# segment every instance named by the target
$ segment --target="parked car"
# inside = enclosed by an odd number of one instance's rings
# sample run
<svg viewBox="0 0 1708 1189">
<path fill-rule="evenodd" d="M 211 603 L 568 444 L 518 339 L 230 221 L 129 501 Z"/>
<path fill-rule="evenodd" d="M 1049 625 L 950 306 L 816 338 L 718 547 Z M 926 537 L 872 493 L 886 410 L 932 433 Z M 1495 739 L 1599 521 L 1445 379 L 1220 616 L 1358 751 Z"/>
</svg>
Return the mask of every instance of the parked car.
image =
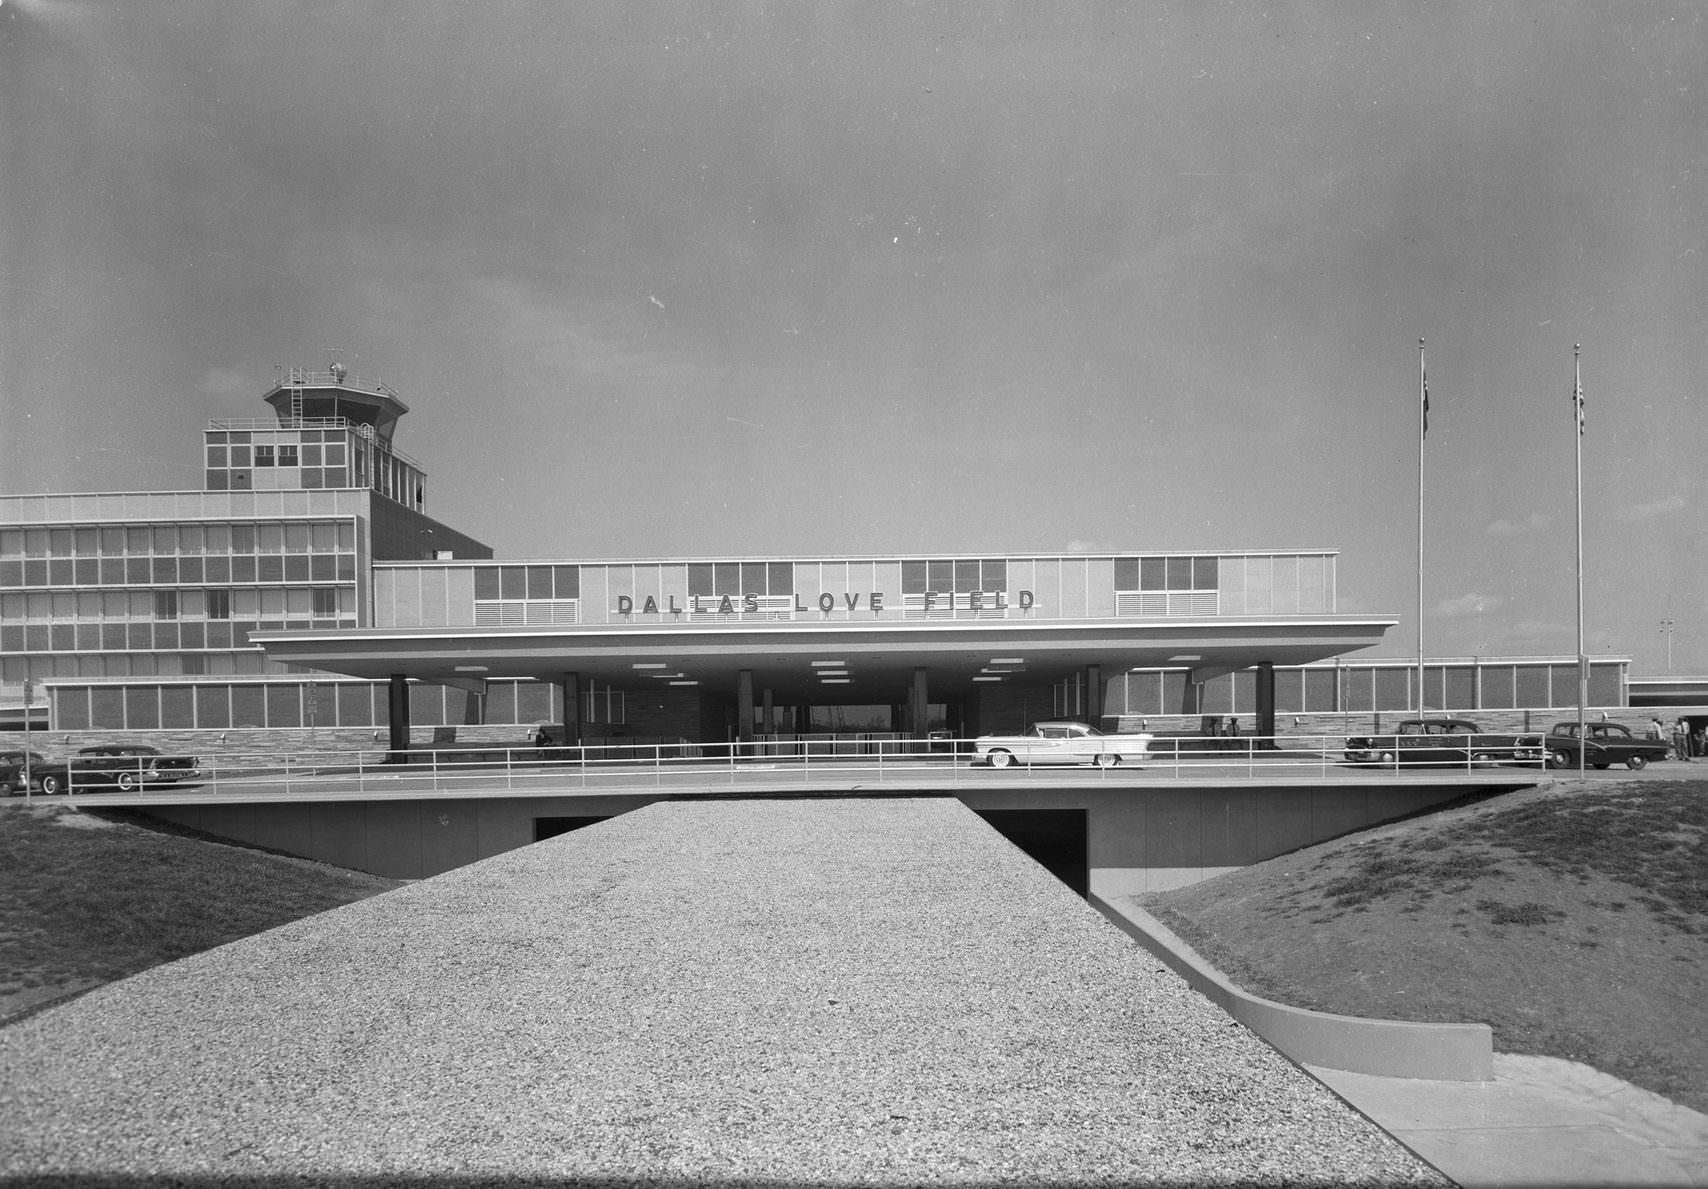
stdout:
<svg viewBox="0 0 1708 1189">
<path fill-rule="evenodd" d="M 1583 766 L 1605 769 L 1618 762 L 1633 770 L 1640 770 L 1653 760 L 1666 759 L 1669 748 L 1664 741 L 1639 737 L 1623 724 L 1594 722 L 1584 724 L 1586 743 L 1583 753 Z M 1578 767 L 1580 745 L 1577 722 L 1556 723 L 1547 734 L 1546 743 L 1549 766 L 1558 769 Z"/>
<path fill-rule="evenodd" d="M 977 756 L 995 767 L 1006 767 L 1015 763 L 1027 765 L 1091 763 L 1099 767 L 1109 767 L 1123 762 L 1141 760 L 1147 755 L 1152 736 L 1147 734 L 1107 735 L 1083 722 L 1071 721 L 1037 722 L 1024 734 L 980 736 L 974 743 Z"/>
<path fill-rule="evenodd" d="M 164 754 L 154 747 L 136 744 L 102 744 L 83 748 L 73 757 L 33 766 L 33 772 L 43 793 L 50 794 L 112 790 L 130 791 L 147 784 L 171 783 L 200 776 L 195 757 Z"/>
<path fill-rule="evenodd" d="M 35 779 L 42 765 L 46 763 L 45 757 L 32 751 L 14 750 L 0 751 L 0 795 L 17 795 L 25 792 L 25 761 L 28 757 L 31 781 Z"/>
<path fill-rule="evenodd" d="M 1453 718 L 1402 720 L 1392 735 L 1348 737 L 1344 757 L 1351 763 L 1373 763 L 1388 767 L 1410 764 L 1443 767 L 1468 767 L 1474 765 L 1509 763 L 1537 763 L 1545 759 L 1541 736 L 1488 733 L 1472 720 Z"/>
</svg>

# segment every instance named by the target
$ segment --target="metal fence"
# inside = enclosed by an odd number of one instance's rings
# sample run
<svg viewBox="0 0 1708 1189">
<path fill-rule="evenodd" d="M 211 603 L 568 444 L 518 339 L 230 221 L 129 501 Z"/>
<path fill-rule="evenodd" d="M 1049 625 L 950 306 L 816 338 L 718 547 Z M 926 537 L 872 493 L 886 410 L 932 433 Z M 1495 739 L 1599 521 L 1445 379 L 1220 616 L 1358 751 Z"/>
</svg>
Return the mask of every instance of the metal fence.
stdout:
<svg viewBox="0 0 1708 1189">
<path fill-rule="evenodd" d="M 1457 773 L 1538 771 L 1546 761 L 1539 739 L 1469 748 L 1392 746 L 1392 740 L 1350 740 L 1340 735 L 1204 737 L 1150 736 L 1142 748 L 1134 737 L 1102 736 L 1110 752 L 1101 765 L 1094 756 L 1011 752 L 1007 766 L 995 767 L 986 755 L 993 741 L 952 738 L 770 738 L 741 743 L 695 744 L 682 741 L 606 742 L 584 746 L 434 744 L 396 752 L 313 748 L 194 757 L 110 754 L 33 761 L 27 795 L 67 795 L 114 802 L 128 795 L 156 800 L 168 795 L 291 799 L 572 792 L 840 789 L 874 786 L 936 788 L 974 782 L 991 788 L 1026 777 L 1070 783 L 1206 780 L 1286 781 L 1290 779 L 1417 775 L 1440 777 Z M 24 773 L 19 770 L 9 791 L 24 792 Z"/>
</svg>

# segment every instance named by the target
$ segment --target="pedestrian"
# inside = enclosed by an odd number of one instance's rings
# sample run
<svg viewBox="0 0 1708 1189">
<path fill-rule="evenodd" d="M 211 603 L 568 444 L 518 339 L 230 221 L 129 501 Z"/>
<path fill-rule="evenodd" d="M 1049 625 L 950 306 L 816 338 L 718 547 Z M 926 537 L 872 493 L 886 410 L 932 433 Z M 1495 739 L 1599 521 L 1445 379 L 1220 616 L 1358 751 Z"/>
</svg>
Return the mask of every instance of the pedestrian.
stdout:
<svg viewBox="0 0 1708 1189">
<path fill-rule="evenodd" d="M 1699 723 L 1691 735 L 1693 753 L 1697 756 L 1703 756 L 1708 755 L 1708 726 Z"/>
<path fill-rule="evenodd" d="M 1651 718 L 1648 728 L 1647 733 L 1648 738 L 1655 741 L 1663 741 L 1665 737 L 1664 727 L 1658 716 Z"/>
<path fill-rule="evenodd" d="M 1676 758 L 1684 762 L 1690 762 L 1691 756 L 1691 746 L 1689 726 L 1685 718 L 1681 717 L 1676 720 L 1673 731 L 1673 747 Z"/>
</svg>

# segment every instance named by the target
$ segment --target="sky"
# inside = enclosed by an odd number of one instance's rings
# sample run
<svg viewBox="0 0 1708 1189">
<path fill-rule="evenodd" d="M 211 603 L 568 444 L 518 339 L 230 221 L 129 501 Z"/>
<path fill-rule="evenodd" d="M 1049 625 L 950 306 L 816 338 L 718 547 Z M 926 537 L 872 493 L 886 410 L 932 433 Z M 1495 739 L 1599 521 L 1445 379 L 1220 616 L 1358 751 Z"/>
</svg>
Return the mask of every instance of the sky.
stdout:
<svg viewBox="0 0 1708 1189">
<path fill-rule="evenodd" d="M 755 3 L 611 3 L 0 0 L 0 493 L 198 488 L 205 421 L 257 415 L 280 367 L 346 366 L 392 385 L 410 406 L 396 443 L 428 469 L 427 511 L 514 559 L 1338 549 L 1339 609 L 1398 619 L 1378 655 L 1415 656 L 1419 645 L 1420 364 L 1427 364 L 1430 410 L 1422 457 L 1424 650 L 1432 656 L 1573 655 L 1577 645 L 1577 457 L 1581 445 L 1585 649 L 1630 658 L 1636 674 L 1708 674 L 1708 429 L 1708 9 L 1696 3 Z M 1586 433 L 1573 421 L 1574 348 L 1580 345 Z"/>
</svg>

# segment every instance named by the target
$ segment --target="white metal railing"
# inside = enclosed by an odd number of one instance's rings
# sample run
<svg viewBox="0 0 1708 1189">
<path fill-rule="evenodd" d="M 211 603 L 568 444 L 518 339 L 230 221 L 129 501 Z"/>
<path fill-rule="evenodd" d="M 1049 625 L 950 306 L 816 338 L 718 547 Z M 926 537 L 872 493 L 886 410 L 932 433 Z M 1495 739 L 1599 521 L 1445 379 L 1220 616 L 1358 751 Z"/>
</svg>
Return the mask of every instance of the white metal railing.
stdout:
<svg viewBox="0 0 1708 1189">
<path fill-rule="evenodd" d="M 30 795 L 68 794 L 112 803 L 123 796 L 240 795 L 253 799 L 348 799 L 373 796 L 467 796 L 586 791 L 702 790 L 720 788 L 833 791 L 874 784 L 932 789 L 972 782 L 998 787 L 1020 768 L 1037 777 L 1066 771 L 1077 779 L 1135 784 L 1163 781 L 1328 779 L 1372 774 L 1438 776 L 1498 768 L 1539 770 L 1544 762 L 1540 736 L 1519 745 L 1495 744 L 1469 752 L 1447 748 L 1401 747 L 1349 748 L 1346 735 L 1230 736 L 1154 735 L 1141 753 L 1135 736 L 1105 736 L 1120 763 L 1097 768 L 1088 754 L 1066 765 L 1060 756 L 1026 754 L 1010 739 L 1012 765 L 998 769 L 981 752 L 994 746 L 992 740 L 840 736 L 765 736 L 747 742 L 712 744 L 606 741 L 577 747 L 524 744 L 412 744 L 407 750 L 314 748 L 194 756 L 184 769 L 162 768 L 153 757 L 53 757 L 31 766 Z M 1134 740 L 1135 750 L 1123 750 L 1121 740 Z"/>
</svg>

